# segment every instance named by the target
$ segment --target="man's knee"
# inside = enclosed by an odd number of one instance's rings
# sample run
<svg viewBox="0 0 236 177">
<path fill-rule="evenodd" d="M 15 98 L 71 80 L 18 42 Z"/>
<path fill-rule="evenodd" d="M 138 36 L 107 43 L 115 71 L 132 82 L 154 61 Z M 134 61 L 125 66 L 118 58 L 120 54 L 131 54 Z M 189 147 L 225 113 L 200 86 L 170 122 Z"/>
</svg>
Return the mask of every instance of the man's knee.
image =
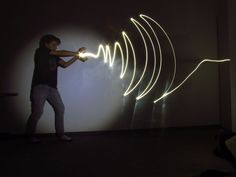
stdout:
<svg viewBox="0 0 236 177">
<path fill-rule="evenodd" d="M 54 109 L 57 114 L 64 114 L 65 108 L 64 104 L 58 104 L 60 105 L 56 105 Z"/>
<path fill-rule="evenodd" d="M 31 114 L 31 118 L 34 119 L 38 119 L 42 116 L 43 112 L 43 109 L 33 109 Z"/>
</svg>

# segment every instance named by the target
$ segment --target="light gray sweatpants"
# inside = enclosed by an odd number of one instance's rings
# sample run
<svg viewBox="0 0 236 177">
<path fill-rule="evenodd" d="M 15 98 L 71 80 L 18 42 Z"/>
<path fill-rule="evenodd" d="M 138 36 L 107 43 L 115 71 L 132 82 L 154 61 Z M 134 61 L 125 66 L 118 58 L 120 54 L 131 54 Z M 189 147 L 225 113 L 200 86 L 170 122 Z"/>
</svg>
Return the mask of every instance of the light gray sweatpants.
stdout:
<svg viewBox="0 0 236 177">
<path fill-rule="evenodd" d="M 53 107 L 55 114 L 55 127 L 57 136 L 60 136 L 64 134 L 64 112 L 65 108 L 63 102 L 59 93 L 57 89 L 49 86 L 47 85 L 37 85 L 32 88 L 31 94 L 30 99 L 31 97 L 31 113 L 27 122 L 26 129 L 26 135 L 29 136 L 33 136 L 35 132 L 38 121 L 43 113 L 44 106 L 46 101 L 48 101 L 51 106 Z"/>
</svg>

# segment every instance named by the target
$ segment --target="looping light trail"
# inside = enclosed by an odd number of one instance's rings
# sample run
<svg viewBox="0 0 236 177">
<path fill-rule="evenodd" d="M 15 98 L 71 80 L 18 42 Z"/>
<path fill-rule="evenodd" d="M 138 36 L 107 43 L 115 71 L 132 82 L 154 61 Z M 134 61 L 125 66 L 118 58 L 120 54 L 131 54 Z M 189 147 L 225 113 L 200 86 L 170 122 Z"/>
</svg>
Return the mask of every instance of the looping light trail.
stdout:
<svg viewBox="0 0 236 177">
<path fill-rule="evenodd" d="M 104 59 L 104 63 L 105 63 L 109 62 L 109 66 L 112 67 L 117 54 L 117 52 L 118 48 L 121 55 L 121 59 L 122 63 L 121 68 L 120 79 L 123 79 L 127 70 L 129 61 L 129 49 L 128 44 L 129 44 L 131 48 L 134 61 L 133 76 L 130 83 L 132 84 L 136 71 L 136 58 L 135 51 L 133 47 L 133 45 L 130 39 L 126 33 L 123 30 L 122 35 L 125 44 L 126 58 L 126 62 L 124 59 L 124 53 L 120 43 L 119 42 L 115 42 L 114 44 L 114 48 L 113 55 L 112 54 L 111 49 L 109 45 L 105 45 L 105 46 L 101 44 L 99 45 L 98 50 L 96 54 L 88 52 L 77 54 L 82 58 L 89 57 L 97 59 L 98 58 L 102 55 Z"/>
<path fill-rule="evenodd" d="M 158 37 L 151 23 L 155 24 L 156 28 L 157 26 L 165 36 L 171 48 L 173 59 L 174 64 L 173 71 L 170 84 L 160 97 L 154 100 L 154 103 L 156 103 L 174 92 L 182 86 L 199 68 L 204 62 L 218 63 L 227 62 L 231 60 L 229 59 L 218 60 L 206 59 L 202 60 L 192 72 L 178 85 L 174 88 L 172 88 L 175 79 L 176 73 L 176 56 L 174 47 L 170 38 L 166 31 L 163 28 L 163 27 L 152 18 L 146 15 L 140 14 L 139 16 L 148 27 L 152 34 L 151 35 L 147 29 L 139 22 L 133 18 L 130 19 L 133 24 L 138 31 L 142 39 L 144 45 L 145 55 L 145 62 L 143 70 L 141 75 L 135 84 L 134 81 L 136 74 L 136 68 L 137 62 L 135 50 L 130 38 L 129 37 L 126 32 L 122 31 L 122 37 L 124 42 L 125 48 L 125 53 L 120 42 L 115 42 L 112 52 L 110 45 L 104 45 L 100 44 L 98 47 L 97 53 L 89 53 L 91 52 L 79 53 L 78 55 L 83 58 L 88 57 L 96 59 L 100 57 L 104 57 L 104 63 L 108 62 L 110 67 L 113 67 L 114 62 L 117 56 L 118 51 L 120 53 L 121 61 L 121 66 L 120 79 L 124 79 L 129 63 L 130 53 L 129 51 L 131 47 L 131 52 L 133 60 L 133 70 L 131 79 L 126 90 L 123 95 L 126 96 L 132 92 L 139 86 L 145 75 L 149 61 L 149 55 L 148 48 L 145 36 L 147 36 L 150 42 L 152 48 L 153 56 L 153 68 L 150 80 L 149 81 L 145 88 L 136 98 L 138 100 L 142 99 L 145 96 L 153 89 L 157 82 L 160 76 L 162 70 L 163 56 L 162 48 Z M 155 37 L 155 40 L 158 48 L 159 56 L 159 63 L 158 72 L 156 67 L 157 63 L 156 47 L 153 40 L 152 35 Z"/>
<path fill-rule="evenodd" d="M 230 61 L 230 59 L 216 60 L 209 59 L 205 59 L 201 61 L 189 75 L 178 85 L 170 91 L 169 92 L 165 92 L 162 96 L 155 100 L 154 103 L 158 102 L 159 101 L 165 97 L 169 95 L 175 91 L 179 88 L 193 75 L 203 63 L 207 62 L 218 63 L 226 62 Z"/>
</svg>

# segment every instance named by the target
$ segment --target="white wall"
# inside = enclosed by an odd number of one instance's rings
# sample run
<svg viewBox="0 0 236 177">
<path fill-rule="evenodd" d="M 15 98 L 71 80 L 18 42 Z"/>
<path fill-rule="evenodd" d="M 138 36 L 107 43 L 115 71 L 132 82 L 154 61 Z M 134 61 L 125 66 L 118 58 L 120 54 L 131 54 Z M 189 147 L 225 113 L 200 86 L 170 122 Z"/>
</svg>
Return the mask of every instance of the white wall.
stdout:
<svg viewBox="0 0 236 177">
<path fill-rule="evenodd" d="M 89 68 L 89 64 L 80 64 L 72 66 L 71 70 L 65 71 L 59 70 L 59 88 L 65 101 L 66 111 L 65 123 L 66 131 L 85 131 L 108 130 L 166 127 L 207 125 L 218 125 L 220 122 L 219 110 L 220 106 L 219 87 L 219 64 L 205 64 L 175 93 L 166 98 L 164 102 L 153 104 L 153 98 L 149 97 L 139 102 L 125 102 L 120 91 L 124 89 L 122 84 L 116 81 L 112 75 L 106 79 L 107 72 L 99 64 L 97 69 L 91 62 L 91 67 L 104 74 L 104 79 L 101 85 L 93 83 L 86 83 L 86 79 L 93 77 L 93 70 Z M 73 39 L 63 38 L 64 42 L 80 41 L 74 46 L 88 45 L 85 37 L 89 36 L 95 38 L 96 42 L 90 42 L 88 46 L 94 49 L 96 44 L 100 41 L 107 42 L 108 39 L 101 36 L 111 36 L 114 31 L 118 32 L 125 28 L 131 29 L 129 20 L 130 16 L 137 17 L 139 13 L 144 13 L 153 17 L 162 25 L 169 34 L 176 49 L 177 61 L 177 76 L 174 86 L 181 82 L 194 68 L 202 59 L 207 58 L 218 59 L 218 54 L 217 25 L 216 21 L 217 11 L 217 5 L 215 0 L 163 0 L 146 2 L 130 0 L 134 3 L 126 3 L 125 7 L 121 1 L 115 3 L 118 8 L 112 9 L 106 7 L 110 5 L 107 3 L 103 12 L 101 8 L 103 4 L 99 2 L 99 9 L 82 9 L 77 13 L 78 17 L 73 25 L 80 27 L 80 13 L 82 18 L 91 15 L 94 22 L 99 22 L 93 30 L 102 37 L 90 36 L 90 32 L 86 30 L 86 35 L 82 36 L 84 42 L 80 43 L 81 38 Z M 23 49 L 12 55 L 11 60 L 3 65 L 2 68 L 11 68 L 6 70 L 1 74 L 9 76 L 9 71 L 14 78 L 1 80 L 1 86 L 2 90 L 15 91 L 19 92 L 19 97 L 14 100 L 10 100 L 9 107 L 15 105 L 14 110 L 15 111 L 14 118 L 4 117 L 4 121 L 0 124 L 0 131 L 17 132 L 23 132 L 26 120 L 30 110 L 29 93 L 29 88 L 33 69 L 32 64 L 33 48 L 36 47 L 38 37 L 43 33 L 31 28 L 35 24 L 27 23 L 26 17 L 24 25 L 20 26 L 16 24 L 16 28 L 24 28 L 20 31 L 27 31 L 21 36 L 28 36 L 27 29 L 30 34 L 35 33 L 35 36 L 21 43 Z M 46 104 L 44 117 L 39 121 L 39 132 L 54 132 L 53 113 L 50 107 Z M 63 27 L 63 20 L 67 20 L 72 18 L 69 12 L 73 11 L 71 8 L 68 13 L 56 14 L 56 17 Z M 108 18 L 110 19 L 109 26 L 114 27 L 121 27 L 111 32 L 108 29 L 103 33 Z M 86 92 L 79 90 L 77 96 L 73 97 L 74 92 L 87 84 L 89 87 Z M 155 87 L 155 91 L 151 95 L 157 97 L 159 92 L 159 87 Z M 94 100 L 96 104 L 92 104 L 92 96 L 99 90 L 98 95 Z M 38 21 L 44 21 L 44 17 L 38 16 Z M 102 109 L 95 109 L 97 103 Z M 120 115 L 124 109 L 126 114 Z M 32 53 L 26 53 L 30 48 Z M 119 7 L 123 8 L 122 15 Z M 48 30 L 45 25 L 43 31 Z M 22 63 L 27 63 L 28 68 L 23 68 L 27 66 Z M 14 30 L 14 22 L 13 26 L 9 29 Z M 135 95 L 130 96 L 131 101 Z M 96 114 L 91 114 L 91 111 L 96 112 Z M 91 115 L 87 120 L 86 115 Z M 165 80 L 161 84 L 166 85 Z M 104 87 L 106 83 L 110 87 Z M 107 104 L 109 108 L 102 106 Z M 83 105 L 84 102 L 91 104 Z M 63 32 L 62 36 L 68 34 Z M 163 71 L 165 75 L 168 70 Z M 137 31 L 133 32 L 134 37 Z M 9 109 L 8 114 L 13 110 Z M 59 6 L 59 10 L 64 8 Z M 143 60 L 143 58 L 138 58 L 138 60 Z M 25 75 L 27 77 L 17 77 Z M 78 83 L 83 83 L 82 87 Z M 53 18 L 53 14 L 49 18 Z M 93 84 L 98 88 L 94 88 Z M 45 10 L 45 13 L 50 13 Z M 128 111 L 125 109 L 129 107 Z"/>
</svg>

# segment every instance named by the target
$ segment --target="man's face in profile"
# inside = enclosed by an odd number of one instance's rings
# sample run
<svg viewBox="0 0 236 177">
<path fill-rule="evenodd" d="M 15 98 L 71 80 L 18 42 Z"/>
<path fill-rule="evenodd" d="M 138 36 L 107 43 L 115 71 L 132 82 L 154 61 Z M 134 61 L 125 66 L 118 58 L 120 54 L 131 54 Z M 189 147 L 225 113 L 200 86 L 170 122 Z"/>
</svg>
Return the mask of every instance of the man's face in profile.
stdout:
<svg viewBox="0 0 236 177">
<path fill-rule="evenodd" d="M 56 41 L 51 41 L 50 43 L 46 43 L 45 46 L 49 49 L 53 51 L 57 50 L 58 44 L 58 42 Z"/>
</svg>

